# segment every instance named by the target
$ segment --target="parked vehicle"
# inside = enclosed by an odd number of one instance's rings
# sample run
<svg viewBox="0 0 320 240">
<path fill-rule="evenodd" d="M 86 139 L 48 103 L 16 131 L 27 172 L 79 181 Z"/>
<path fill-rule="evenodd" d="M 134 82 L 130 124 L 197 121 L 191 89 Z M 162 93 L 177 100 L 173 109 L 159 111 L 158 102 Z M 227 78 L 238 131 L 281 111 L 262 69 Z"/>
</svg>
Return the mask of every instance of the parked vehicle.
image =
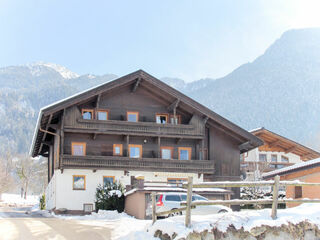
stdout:
<svg viewBox="0 0 320 240">
<path fill-rule="evenodd" d="M 157 208 L 156 211 L 159 212 L 167 211 L 180 208 L 182 207 L 180 203 L 187 200 L 187 195 L 186 193 L 176 192 L 166 192 L 164 193 L 160 193 L 156 195 L 156 204 Z M 221 205 L 200 205 L 202 206 L 197 206 L 191 210 L 192 214 L 199 215 L 215 214 L 220 213 L 232 212 L 233 211 L 229 208 L 225 206 Z M 202 196 L 193 193 L 192 197 L 192 201 L 209 201 L 208 199 Z M 185 213 L 185 211 L 182 212 L 168 215 L 168 217 L 170 216 L 177 215 L 181 215 Z"/>
</svg>

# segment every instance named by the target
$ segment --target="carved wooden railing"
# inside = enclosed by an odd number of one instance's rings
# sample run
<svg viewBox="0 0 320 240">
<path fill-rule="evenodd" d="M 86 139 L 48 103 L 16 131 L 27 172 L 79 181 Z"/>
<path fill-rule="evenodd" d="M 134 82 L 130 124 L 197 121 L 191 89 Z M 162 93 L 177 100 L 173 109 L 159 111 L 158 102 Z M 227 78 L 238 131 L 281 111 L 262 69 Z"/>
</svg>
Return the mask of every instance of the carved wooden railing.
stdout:
<svg viewBox="0 0 320 240">
<path fill-rule="evenodd" d="M 207 173 L 214 173 L 214 161 L 210 160 L 166 160 L 158 158 L 143 158 L 139 159 L 126 157 L 112 156 L 81 156 L 63 155 L 61 160 L 62 162 L 62 168 L 76 168 L 97 169 L 101 168 L 106 169 L 131 170 L 159 171 L 178 172 L 184 172 Z"/>
<path fill-rule="evenodd" d="M 143 135 L 170 137 L 174 137 L 195 138 L 202 139 L 204 136 L 204 128 L 198 128 L 192 125 L 182 124 L 176 124 L 178 125 L 170 124 L 158 124 L 154 122 L 133 122 L 113 120 L 92 120 L 78 119 L 76 125 L 72 126 L 65 126 L 65 131 L 74 129 L 93 132 L 100 133 L 120 134 Z"/>
</svg>

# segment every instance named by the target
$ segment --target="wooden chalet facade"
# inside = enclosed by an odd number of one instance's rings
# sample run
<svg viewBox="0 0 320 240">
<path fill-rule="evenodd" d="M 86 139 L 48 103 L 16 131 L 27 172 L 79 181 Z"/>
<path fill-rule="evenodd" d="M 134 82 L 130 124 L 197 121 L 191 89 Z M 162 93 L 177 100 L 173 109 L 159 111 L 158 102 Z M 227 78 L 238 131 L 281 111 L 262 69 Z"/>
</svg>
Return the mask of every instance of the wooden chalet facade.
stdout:
<svg viewBox="0 0 320 240">
<path fill-rule="evenodd" d="M 130 185 L 132 176 L 143 175 L 148 180 L 180 181 L 191 175 L 196 181 L 239 180 L 240 169 L 239 154 L 264 144 L 259 138 L 244 130 L 198 103 L 143 71 L 140 70 L 73 96 L 41 109 L 34 135 L 31 151 L 31 155 L 35 157 L 40 155 L 48 157 L 48 174 L 47 205 L 49 209 L 66 208 L 72 210 L 89 209 L 94 200 L 94 193 L 97 185 L 109 181 L 117 180 L 126 185 Z M 76 199 L 74 203 L 69 203 L 70 199 Z"/>
</svg>

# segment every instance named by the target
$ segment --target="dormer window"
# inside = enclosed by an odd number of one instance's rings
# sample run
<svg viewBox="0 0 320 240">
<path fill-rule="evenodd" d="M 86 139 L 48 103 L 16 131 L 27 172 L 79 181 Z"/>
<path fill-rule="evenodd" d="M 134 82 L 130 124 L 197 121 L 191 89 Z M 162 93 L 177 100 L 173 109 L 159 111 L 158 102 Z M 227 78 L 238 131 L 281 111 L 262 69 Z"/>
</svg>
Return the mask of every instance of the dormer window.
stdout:
<svg viewBox="0 0 320 240">
<path fill-rule="evenodd" d="M 89 120 L 93 119 L 93 109 L 82 109 L 82 115 L 83 119 L 85 119 Z"/>
<path fill-rule="evenodd" d="M 129 111 L 127 113 L 127 121 L 132 122 L 138 122 L 139 120 L 139 112 L 135 112 Z"/>
<path fill-rule="evenodd" d="M 168 114 L 156 114 L 156 123 L 160 124 L 164 124 L 168 123 Z"/>
</svg>

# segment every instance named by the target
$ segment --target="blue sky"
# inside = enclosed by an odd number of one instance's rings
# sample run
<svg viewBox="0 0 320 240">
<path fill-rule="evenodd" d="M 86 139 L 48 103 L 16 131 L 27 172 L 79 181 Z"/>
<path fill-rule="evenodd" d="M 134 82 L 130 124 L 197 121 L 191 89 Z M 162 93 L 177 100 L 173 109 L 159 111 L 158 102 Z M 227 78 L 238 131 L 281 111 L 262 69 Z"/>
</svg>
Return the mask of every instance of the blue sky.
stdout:
<svg viewBox="0 0 320 240">
<path fill-rule="evenodd" d="M 303 1 L 293 0 L 240 0 L 211 0 L 189 1 L 185 0 L 139 1 L 67 0 L 0 0 L 0 67 L 42 61 L 60 64 L 79 74 L 91 73 L 96 74 L 114 73 L 120 76 L 141 68 L 158 77 L 178 77 L 188 81 L 209 77 L 214 78 L 223 76 L 229 73 L 241 64 L 252 61 L 288 29 L 320 26 L 320 1 L 316 0 Z"/>
</svg>

